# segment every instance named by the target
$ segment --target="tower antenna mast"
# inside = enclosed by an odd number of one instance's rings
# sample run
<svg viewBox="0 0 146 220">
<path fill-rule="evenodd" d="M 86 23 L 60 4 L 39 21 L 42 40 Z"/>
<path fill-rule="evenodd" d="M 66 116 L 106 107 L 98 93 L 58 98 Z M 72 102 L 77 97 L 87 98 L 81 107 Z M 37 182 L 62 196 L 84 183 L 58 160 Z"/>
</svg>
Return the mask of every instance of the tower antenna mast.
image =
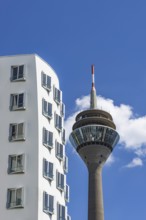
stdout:
<svg viewBox="0 0 146 220">
<path fill-rule="evenodd" d="M 94 69 L 94 65 L 91 65 L 91 69 L 92 79 L 92 86 L 90 96 L 90 109 L 96 109 L 97 107 L 97 99 L 95 85 Z"/>
</svg>

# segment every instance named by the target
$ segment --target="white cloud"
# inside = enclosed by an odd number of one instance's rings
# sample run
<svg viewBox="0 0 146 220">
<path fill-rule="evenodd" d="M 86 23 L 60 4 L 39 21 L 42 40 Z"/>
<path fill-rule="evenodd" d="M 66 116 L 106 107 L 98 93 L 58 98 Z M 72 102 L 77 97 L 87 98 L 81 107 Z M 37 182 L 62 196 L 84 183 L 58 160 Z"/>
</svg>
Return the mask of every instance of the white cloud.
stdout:
<svg viewBox="0 0 146 220">
<path fill-rule="evenodd" d="M 131 168 L 133 168 L 139 166 L 143 166 L 143 161 L 139 158 L 134 158 L 129 164 L 124 167 Z"/>
<path fill-rule="evenodd" d="M 146 148 L 142 148 L 144 147 L 137 149 L 135 152 L 136 155 L 140 157 L 145 157 L 146 155 Z"/>
<path fill-rule="evenodd" d="M 112 153 L 107 160 L 105 164 L 107 166 L 111 166 L 115 161 L 115 159 Z"/>
<path fill-rule="evenodd" d="M 142 116 L 136 116 L 131 106 L 125 104 L 115 105 L 113 100 L 101 96 L 97 96 L 97 104 L 99 109 L 102 109 L 110 113 L 112 116 L 117 128 L 117 130 L 120 136 L 120 139 L 119 144 L 121 144 L 125 149 L 133 151 L 138 157 L 146 156 L 146 115 Z M 72 125 L 73 125 L 75 121 L 75 117 L 79 112 L 89 108 L 90 98 L 90 96 L 84 96 L 82 97 L 77 99 L 75 103 L 75 110 L 72 115 L 71 115 L 67 118 L 65 122 L 66 134 L 66 138 L 68 141 L 69 134 L 71 133 L 72 129 Z"/>
</svg>

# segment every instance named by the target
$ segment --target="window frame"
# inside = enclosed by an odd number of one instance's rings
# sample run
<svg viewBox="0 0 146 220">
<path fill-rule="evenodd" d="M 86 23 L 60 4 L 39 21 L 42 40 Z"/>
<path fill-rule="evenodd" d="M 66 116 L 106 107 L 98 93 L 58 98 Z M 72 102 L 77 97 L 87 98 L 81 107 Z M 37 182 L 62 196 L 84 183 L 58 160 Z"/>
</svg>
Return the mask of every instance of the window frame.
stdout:
<svg viewBox="0 0 146 220">
<path fill-rule="evenodd" d="M 58 114 L 55 112 L 55 118 L 54 116 L 55 120 L 55 127 L 60 133 L 61 131 L 63 126 L 62 117 Z M 60 124 L 60 122 L 61 122 L 61 123 Z"/>
<path fill-rule="evenodd" d="M 63 144 L 59 143 L 56 139 L 55 144 L 55 153 L 57 158 L 61 161 L 63 161 L 64 157 L 64 148 Z"/>
<path fill-rule="evenodd" d="M 65 175 L 57 171 L 56 170 L 57 174 L 57 182 L 56 180 L 57 185 L 57 189 L 61 191 L 62 193 L 65 189 Z M 63 184 L 62 182 L 63 180 Z"/>
<path fill-rule="evenodd" d="M 51 118 L 52 120 L 52 114 L 53 116 L 52 111 L 53 113 L 52 108 L 52 103 L 48 102 L 43 98 L 42 101 L 42 112 L 44 116 L 50 120 Z M 49 104 L 51 107 L 51 113 L 49 116 L 48 112 L 50 111 L 46 111 L 45 110 L 45 104 L 46 102 L 46 106 L 47 110 L 49 109 Z"/>
<path fill-rule="evenodd" d="M 66 203 L 67 202 L 69 202 L 70 194 L 70 189 L 69 185 L 66 184 L 65 189 L 65 194 L 64 195 Z"/>
<path fill-rule="evenodd" d="M 66 206 L 62 205 L 61 204 L 57 203 L 57 220 L 66 220 L 66 215 L 67 215 L 67 209 L 66 209 Z M 64 210 L 63 210 L 64 209 Z M 64 213 L 64 214 L 63 214 Z M 63 216 L 64 215 L 64 216 Z"/>
<path fill-rule="evenodd" d="M 62 102 L 60 106 L 60 113 L 63 118 L 65 115 L 65 104 Z"/>
<path fill-rule="evenodd" d="M 12 65 L 11 68 L 11 79 L 10 77 L 11 82 L 24 81 L 26 80 L 25 75 L 25 65 L 23 64 L 19 65 Z M 17 71 L 16 76 L 17 74 L 17 78 L 15 80 L 14 77 L 14 71 L 13 73 L 14 68 L 18 68 Z M 23 76 L 18 78 L 19 74 L 20 76 L 20 72 L 19 72 L 21 67 L 23 67 Z"/>
<path fill-rule="evenodd" d="M 67 215 L 67 220 L 71 220 L 71 216 L 69 215 Z"/>
<path fill-rule="evenodd" d="M 49 131 L 45 128 L 43 126 L 43 145 L 49 149 L 52 149 L 53 147 L 53 132 Z M 45 138 L 47 140 L 45 143 Z M 52 139 L 52 141 L 50 140 L 48 139 Z"/>
<path fill-rule="evenodd" d="M 52 162 L 48 161 L 44 158 L 43 161 L 43 177 L 48 180 L 52 181 L 54 178 L 54 164 Z M 52 166 L 51 170 L 50 167 L 50 166 Z M 48 174 L 49 172 L 49 176 Z M 50 172 L 51 171 L 53 172 Z"/>
<path fill-rule="evenodd" d="M 10 94 L 10 109 L 11 111 L 24 110 L 26 109 L 25 104 L 25 93 L 12 93 L 14 94 Z M 21 107 L 19 107 L 19 101 L 20 95 L 23 95 L 23 106 Z M 17 102 L 16 105 L 12 104 L 16 101 Z M 17 100 L 14 101 L 15 97 L 17 97 Z"/>
<path fill-rule="evenodd" d="M 68 173 L 68 158 L 65 154 L 63 166 L 65 172 Z"/>
<path fill-rule="evenodd" d="M 23 122 L 19 123 L 11 123 L 9 126 L 9 135 L 10 133 L 9 137 L 9 141 L 13 142 L 14 141 L 25 141 L 25 123 Z M 20 135 L 19 133 L 19 128 L 20 130 L 19 126 L 22 125 L 22 134 Z M 13 131 L 13 128 L 14 127 L 16 127 L 16 131 Z M 16 136 L 13 136 L 13 132 L 16 134 L 14 135 Z"/>
<path fill-rule="evenodd" d="M 8 173 L 11 174 L 15 174 L 24 173 L 25 167 L 25 154 L 15 154 L 13 155 L 9 155 L 8 160 Z M 13 168 L 12 163 L 12 159 L 15 158 L 16 158 L 16 163 L 15 161 L 16 165 L 16 168 Z M 21 160 L 21 166 L 20 169 L 18 165 L 19 161 L 18 163 L 18 157 L 22 156 L 20 157 L 22 157 Z"/>
<path fill-rule="evenodd" d="M 24 188 L 22 187 L 18 187 L 20 188 L 8 188 L 7 191 L 7 208 L 10 209 L 20 208 L 24 208 Z M 11 202 L 12 198 L 13 194 L 12 196 L 13 190 L 15 194 L 14 195 L 15 198 L 14 202 Z M 22 198 L 17 198 L 18 195 L 17 194 L 18 192 L 16 191 L 21 190 L 20 193 L 21 191 L 20 196 Z M 21 202 L 22 203 L 17 205 L 17 203 L 18 201 L 16 200 L 20 200 Z M 11 203 L 14 203 L 12 206 Z"/>
<path fill-rule="evenodd" d="M 54 214 L 54 196 L 51 195 L 44 191 L 43 194 L 43 211 L 47 214 L 53 215 Z M 53 204 L 50 205 L 52 206 L 51 209 L 49 209 L 50 207 L 49 202 L 50 204 L 50 199 L 51 197 L 53 201 L 52 202 Z M 46 199 L 48 204 L 44 204 L 46 203 Z M 49 205 L 49 207 L 46 206 Z"/>
<path fill-rule="evenodd" d="M 62 130 L 62 143 L 65 144 L 66 142 L 66 138 L 65 137 L 66 133 L 64 127 Z"/>
<path fill-rule="evenodd" d="M 53 94 L 54 97 L 54 101 L 58 104 L 56 105 L 60 105 L 61 101 L 61 98 L 62 92 L 59 88 L 58 90 L 54 85 L 53 87 L 53 91 L 54 95 Z"/>
<path fill-rule="evenodd" d="M 46 90 L 50 92 L 51 91 L 51 77 L 49 75 L 46 74 L 42 71 L 42 87 L 45 88 Z M 50 79 L 50 83 L 48 83 L 48 79 Z M 45 77 L 45 80 L 44 80 L 44 77 Z M 49 87 L 48 84 L 50 84 Z M 46 81 L 44 82 L 44 81 Z"/>
</svg>

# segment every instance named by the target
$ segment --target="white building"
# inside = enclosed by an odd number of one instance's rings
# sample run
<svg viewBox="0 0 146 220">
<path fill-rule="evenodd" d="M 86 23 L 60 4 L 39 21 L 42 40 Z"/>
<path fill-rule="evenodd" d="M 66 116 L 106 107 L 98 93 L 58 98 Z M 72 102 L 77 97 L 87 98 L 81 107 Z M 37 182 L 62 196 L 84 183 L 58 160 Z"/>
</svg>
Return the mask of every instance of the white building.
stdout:
<svg viewBox="0 0 146 220">
<path fill-rule="evenodd" d="M 14 56 L 8 56 L 0 57 L 0 118 L 0 219 L 5 220 L 70 220 L 67 210 L 66 202 L 69 200 L 69 188 L 66 181 L 67 165 L 67 158 L 65 155 L 65 131 L 63 126 L 64 120 L 64 105 L 62 101 L 62 93 L 60 90 L 58 77 L 52 68 L 46 62 L 36 55 L 18 55 Z"/>
</svg>

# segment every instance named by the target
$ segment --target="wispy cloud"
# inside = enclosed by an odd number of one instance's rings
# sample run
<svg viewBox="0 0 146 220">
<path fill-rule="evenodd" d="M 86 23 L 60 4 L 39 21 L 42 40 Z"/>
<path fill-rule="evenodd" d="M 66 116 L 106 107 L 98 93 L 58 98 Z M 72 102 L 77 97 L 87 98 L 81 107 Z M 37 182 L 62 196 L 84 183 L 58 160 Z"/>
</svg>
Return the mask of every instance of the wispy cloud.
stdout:
<svg viewBox="0 0 146 220">
<path fill-rule="evenodd" d="M 125 104 L 115 105 L 113 100 L 100 96 L 97 97 L 98 108 L 109 112 L 112 116 L 117 128 L 117 130 L 120 135 L 120 142 L 119 142 L 126 150 L 130 150 L 134 152 L 138 157 L 141 157 L 146 156 L 146 115 L 142 116 L 137 116 L 132 107 L 128 105 Z M 89 108 L 90 98 L 89 96 L 84 96 L 82 97 L 77 99 L 75 103 L 75 109 L 72 115 L 71 115 L 67 118 L 65 122 L 66 131 L 66 135 L 67 141 L 72 129 L 72 126 L 75 120 L 75 116 L 81 111 Z"/>
<path fill-rule="evenodd" d="M 143 162 L 142 159 L 138 158 L 134 158 L 130 163 L 125 166 L 125 167 L 130 168 L 139 167 L 143 166 Z"/>
<path fill-rule="evenodd" d="M 105 164 L 107 166 L 111 166 L 115 161 L 115 159 L 112 153 L 107 160 Z"/>
</svg>

